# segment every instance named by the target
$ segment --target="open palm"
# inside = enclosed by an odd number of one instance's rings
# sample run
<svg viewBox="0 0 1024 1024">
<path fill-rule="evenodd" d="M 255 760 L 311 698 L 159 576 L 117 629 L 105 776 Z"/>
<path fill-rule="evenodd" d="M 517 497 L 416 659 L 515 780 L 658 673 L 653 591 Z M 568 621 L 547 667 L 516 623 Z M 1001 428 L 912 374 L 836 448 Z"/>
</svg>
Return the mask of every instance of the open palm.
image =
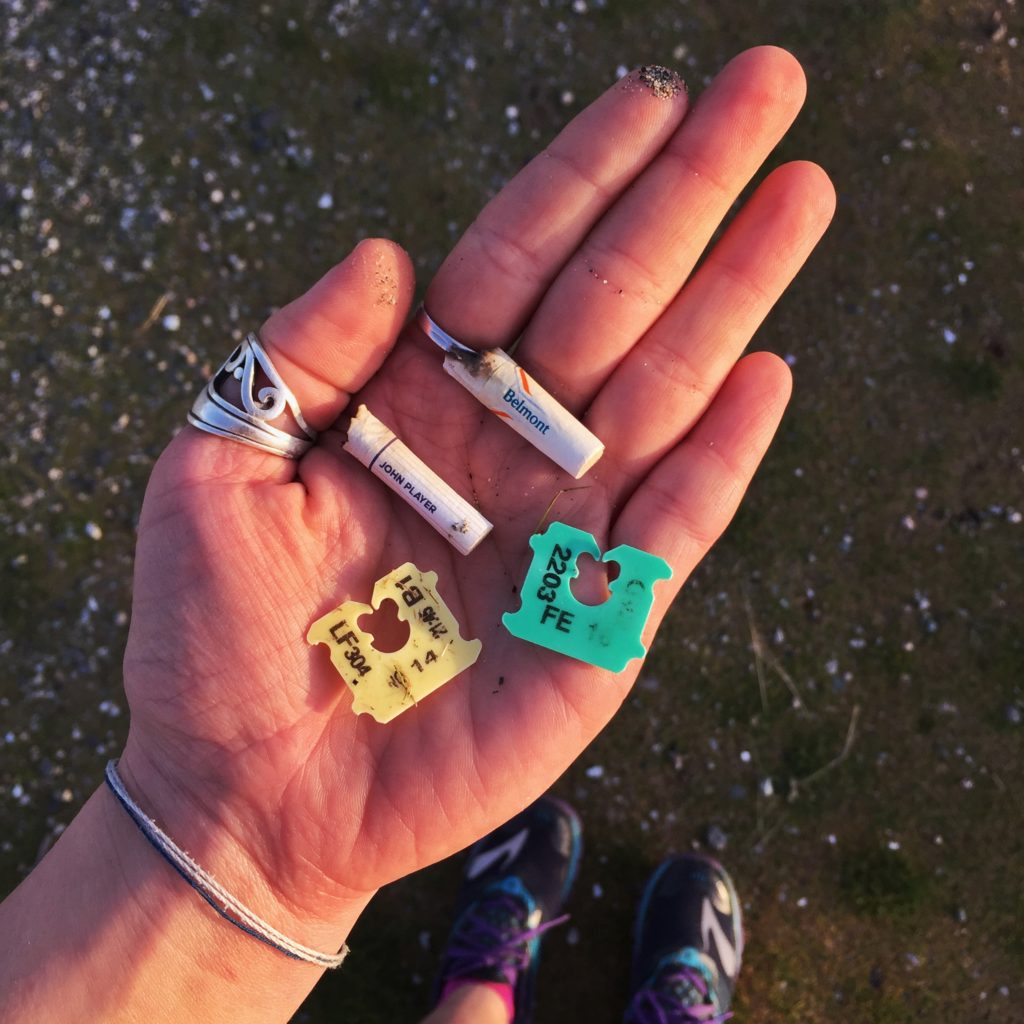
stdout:
<svg viewBox="0 0 1024 1024">
<path fill-rule="evenodd" d="M 603 549 L 624 542 L 666 558 L 675 577 L 658 585 L 646 643 L 687 575 L 726 526 L 773 434 L 789 393 L 788 369 L 770 354 L 739 357 L 749 338 L 817 241 L 832 212 L 833 191 L 821 169 L 800 162 L 779 168 L 754 193 L 696 272 L 697 261 L 731 204 L 793 119 L 803 99 L 803 74 L 788 54 L 764 47 L 730 63 L 692 111 L 683 92 L 629 75 L 585 111 L 492 201 L 452 252 L 427 291 L 426 308 L 455 338 L 481 347 L 521 341 L 516 358 L 607 444 L 606 456 L 581 481 L 574 481 L 485 410 L 442 371 L 440 353 L 406 322 L 413 289 L 411 265 L 390 242 L 366 241 L 307 294 L 273 316 L 260 333 L 312 425 L 329 429 L 298 464 L 187 428 L 169 447 L 152 475 L 140 528 L 132 629 L 124 669 L 133 722 L 122 770 L 135 795 L 193 855 L 228 879 L 244 870 L 299 917 L 329 920 L 336 900 L 369 891 L 461 848 L 514 813 L 551 784 L 613 715 L 635 678 L 640 662 L 616 675 L 518 640 L 500 626 L 502 612 L 514 610 L 530 556 L 529 536 L 554 518 L 593 532 Z M 350 712 L 351 699 L 323 650 L 304 641 L 310 622 L 346 599 L 368 602 L 375 581 L 406 560 L 437 573 L 439 591 L 468 637 L 484 644 L 477 664 L 387 726 Z M 364 403 L 495 526 L 471 556 L 461 556 L 341 448 L 346 418 L 338 415 L 351 403 Z"/>
</svg>

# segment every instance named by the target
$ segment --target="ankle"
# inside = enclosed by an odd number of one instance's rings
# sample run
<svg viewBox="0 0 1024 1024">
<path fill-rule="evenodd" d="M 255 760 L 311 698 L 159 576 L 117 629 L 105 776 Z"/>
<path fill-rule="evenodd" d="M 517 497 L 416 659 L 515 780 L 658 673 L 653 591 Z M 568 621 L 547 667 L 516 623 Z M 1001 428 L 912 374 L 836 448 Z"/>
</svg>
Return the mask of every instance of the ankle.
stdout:
<svg viewBox="0 0 1024 1024">
<path fill-rule="evenodd" d="M 451 980 L 444 986 L 439 1004 L 421 1024 L 510 1024 L 514 1017 L 513 991 L 510 985 L 469 978 Z"/>
</svg>

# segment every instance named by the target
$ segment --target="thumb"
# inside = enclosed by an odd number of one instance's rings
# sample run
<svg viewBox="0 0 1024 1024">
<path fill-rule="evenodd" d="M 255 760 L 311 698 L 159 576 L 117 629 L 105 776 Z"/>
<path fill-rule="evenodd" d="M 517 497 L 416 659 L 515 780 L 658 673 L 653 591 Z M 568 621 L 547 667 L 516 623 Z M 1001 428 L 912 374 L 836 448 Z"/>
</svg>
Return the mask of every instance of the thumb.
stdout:
<svg viewBox="0 0 1024 1024">
<path fill-rule="evenodd" d="M 317 431 L 330 426 L 345 407 L 351 394 L 361 389 L 385 361 L 408 315 L 414 290 L 414 271 L 407 253 L 394 242 L 370 238 L 359 243 L 349 256 L 326 274 L 311 289 L 273 314 L 259 331 L 261 341 L 282 380 L 290 387 L 308 424 Z M 192 482 L 217 479 L 287 482 L 295 478 L 296 462 L 189 427 L 178 435 L 163 461 L 177 466 L 179 483 L 183 477 Z"/>
<path fill-rule="evenodd" d="M 304 294 L 272 315 L 260 331 L 261 341 L 296 396 L 307 422 L 319 431 L 333 423 L 347 403 L 349 396 L 362 388 L 384 362 L 408 316 L 414 289 L 414 271 L 407 253 L 394 242 L 370 238 L 359 243 L 352 253 Z"/>
</svg>

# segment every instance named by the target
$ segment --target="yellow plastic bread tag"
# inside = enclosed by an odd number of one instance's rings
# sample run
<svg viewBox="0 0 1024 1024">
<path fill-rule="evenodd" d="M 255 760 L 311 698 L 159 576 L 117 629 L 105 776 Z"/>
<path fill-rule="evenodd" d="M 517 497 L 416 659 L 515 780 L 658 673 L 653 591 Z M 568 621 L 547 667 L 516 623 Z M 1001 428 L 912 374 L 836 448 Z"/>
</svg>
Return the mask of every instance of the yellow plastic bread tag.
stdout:
<svg viewBox="0 0 1024 1024">
<path fill-rule="evenodd" d="M 476 662 L 482 648 L 480 640 L 465 640 L 460 635 L 460 627 L 436 590 L 437 576 L 435 572 L 421 572 L 412 562 L 406 562 L 375 583 L 370 605 L 350 600 L 314 622 L 306 634 L 308 643 L 328 645 L 333 664 L 353 693 L 353 711 L 358 714 L 368 713 L 379 723 L 385 724 Z M 406 645 L 398 651 L 383 653 L 373 646 L 372 635 L 359 630 L 358 619 L 372 613 L 388 598 L 396 602 L 399 619 L 410 626 L 410 635 Z"/>
</svg>

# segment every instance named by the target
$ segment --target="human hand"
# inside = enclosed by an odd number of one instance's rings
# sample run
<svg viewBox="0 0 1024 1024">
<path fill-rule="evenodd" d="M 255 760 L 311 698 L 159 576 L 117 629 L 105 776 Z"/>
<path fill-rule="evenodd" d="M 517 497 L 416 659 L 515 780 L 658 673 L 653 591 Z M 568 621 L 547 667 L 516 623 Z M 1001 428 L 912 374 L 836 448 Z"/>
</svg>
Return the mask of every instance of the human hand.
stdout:
<svg viewBox="0 0 1024 1024">
<path fill-rule="evenodd" d="M 733 202 L 795 117 L 804 97 L 804 77 L 793 57 L 764 47 L 736 57 L 690 111 L 684 91 L 659 96 L 633 72 L 583 112 L 491 202 L 443 264 L 426 294 L 430 314 L 457 339 L 478 346 L 506 345 L 522 333 L 516 359 L 607 444 L 605 457 L 577 484 L 489 413 L 441 370 L 441 354 L 405 322 L 414 287 L 406 254 L 388 242 L 366 241 L 309 292 L 270 318 L 260 335 L 311 424 L 323 430 L 363 401 L 419 455 L 496 525 L 478 549 L 464 558 L 341 449 L 343 434 L 330 429 L 298 464 L 188 428 L 169 446 L 152 474 L 140 525 L 132 625 L 125 661 L 125 684 L 133 718 L 121 771 L 135 798 L 174 838 L 240 896 L 252 891 L 278 926 L 284 914 L 306 925 L 298 938 L 315 944 L 351 901 L 471 843 L 546 789 L 615 713 L 636 677 L 640 662 L 616 675 L 520 641 L 499 625 L 531 558 L 528 542 L 561 488 L 582 487 L 562 494 L 550 515 L 594 533 L 603 550 L 623 542 L 666 558 L 675 577 L 659 585 L 645 640 L 648 644 L 677 590 L 728 523 L 778 424 L 791 385 L 786 365 L 768 353 L 740 357 L 749 339 L 824 231 L 835 204 L 831 184 L 816 165 L 794 162 L 778 169 L 755 191 L 696 272 L 697 260 Z M 375 580 L 408 559 L 439 574 L 438 589 L 468 637 L 482 640 L 482 655 L 473 667 L 386 727 L 350 712 L 351 697 L 322 650 L 304 640 L 310 623 L 345 599 L 368 601 Z"/>
</svg>

